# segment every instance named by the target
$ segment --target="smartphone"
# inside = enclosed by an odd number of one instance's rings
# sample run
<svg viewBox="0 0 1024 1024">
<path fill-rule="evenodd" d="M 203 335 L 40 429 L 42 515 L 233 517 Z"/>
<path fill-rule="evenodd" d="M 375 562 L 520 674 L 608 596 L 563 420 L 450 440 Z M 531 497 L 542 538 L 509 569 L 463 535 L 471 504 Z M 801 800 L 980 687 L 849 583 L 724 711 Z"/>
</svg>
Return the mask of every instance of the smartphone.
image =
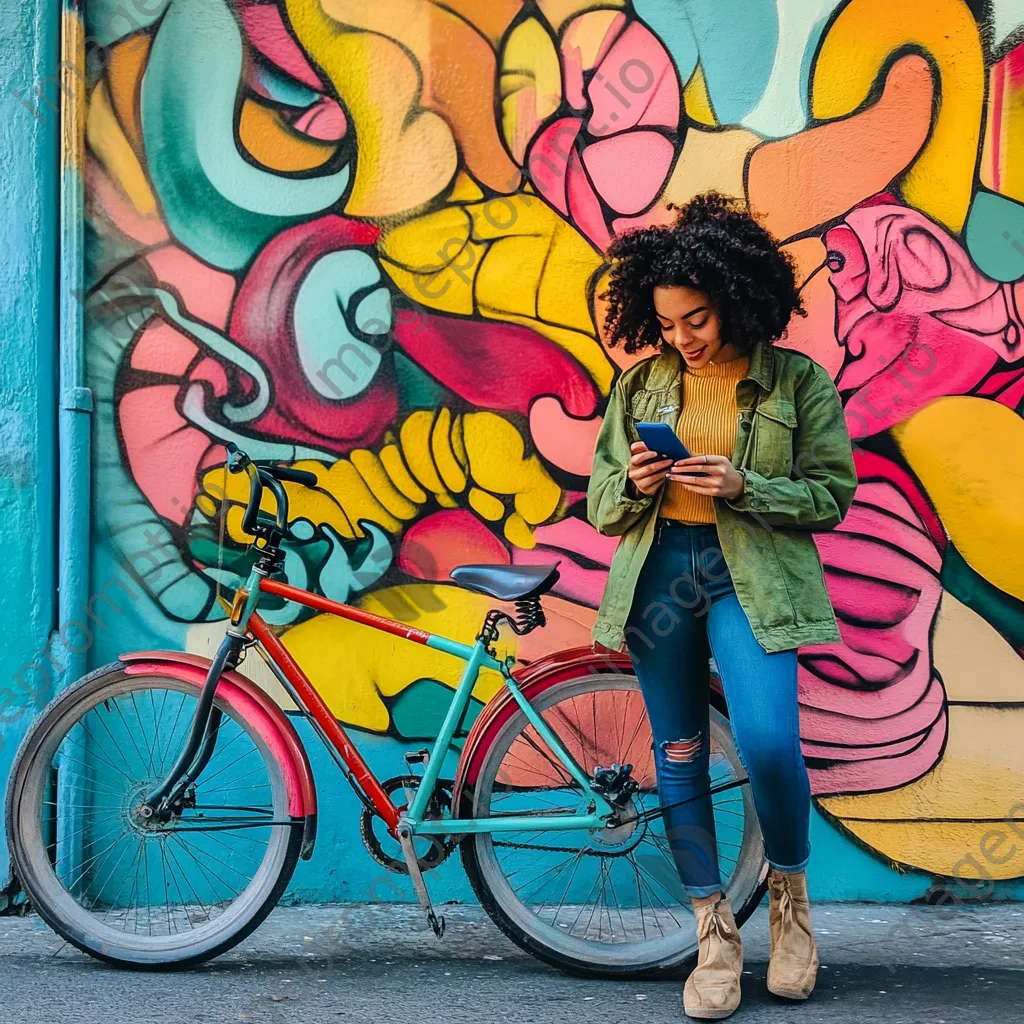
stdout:
<svg viewBox="0 0 1024 1024">
<path fill-rule="evenodd" d="M 676 461 L 692 457 L 690 452 L 678 437 L 672 427 L 663 422 L 637 422 L 636 427 L 640 438 L 649 449 L 659 454 Z"/>
</svg>

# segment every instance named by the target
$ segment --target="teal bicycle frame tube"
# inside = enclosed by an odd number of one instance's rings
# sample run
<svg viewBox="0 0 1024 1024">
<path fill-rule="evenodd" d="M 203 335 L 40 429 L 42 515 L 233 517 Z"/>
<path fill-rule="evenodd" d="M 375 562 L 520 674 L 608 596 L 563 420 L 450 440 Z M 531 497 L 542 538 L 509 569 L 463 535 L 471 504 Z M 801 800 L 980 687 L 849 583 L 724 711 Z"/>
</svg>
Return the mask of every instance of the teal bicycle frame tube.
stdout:
<svg viewBox="0 0 1024 1024">
<path fill-rule="evenodd" d="M 245 585 L 249 592 L 234 629 L 238 632 L 247 626 L 261 593 L 266 592 L 406 638 L 465 661 L 466 665 L 438 735 L 429 754 L 411 806 L 400 816 L 414 835 L 479 833 L 536 830 L 541 819 L 544 831 L 602 828 L 615 809 L 604 796 L 594 790 L 588 777 L 575 762 L 556 734 L 530 704 L 511 675 L 509 664 L 492 656 L 482 638 L 470 646 L 333 601 L 267 578 L 254 569 Z M 591 808 L 590 813 L 559 815 L 506 815 L 477 819 L 426 819 L 425 815 L 453 737 L 464 715 L 482 667 L 498 671 L 519 707 L 569 775 L 582 788 L 582 798 Z"/>
<path fill-rule="evenodd" d="M 503 816 L 499 818 L 467 819 L 423 819 L 438 779 L 446 753 L 467 706 L 483 665 L 499 671 L 512 695 L 534 728 L 573 779 L 582 787 L 585 798 L 593 803 L 596 812 L 588 814 L 543 816 L 544 830 L 599 829 L 604 823 L 604 815 L 612 814 L 613 808 L 603 796 L 593 790 L 589 780 L 542 717 L 530 704 L 511 675 L 506 664 L 489 655 L 483 642 L 478 640 L 472 648 L 432 634 L 426 645 L 462 659 L 467 663 L 427 762 L 421 782 L 405 818 L 414 835 L 514 831 L 537 827 L 537 815 Z"/>
</svg>

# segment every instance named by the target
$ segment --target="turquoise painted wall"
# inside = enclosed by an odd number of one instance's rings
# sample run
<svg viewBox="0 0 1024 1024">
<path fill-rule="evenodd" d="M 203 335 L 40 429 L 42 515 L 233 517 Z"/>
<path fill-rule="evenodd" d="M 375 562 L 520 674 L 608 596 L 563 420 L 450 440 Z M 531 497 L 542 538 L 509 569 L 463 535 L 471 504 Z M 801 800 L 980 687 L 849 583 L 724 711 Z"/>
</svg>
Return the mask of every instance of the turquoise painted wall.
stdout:
<svg viewBox="0 0 1024 1024">
<path fill-rule="evenodd" d="M 38 116 L 24 107 L 15 93 L 30 97 L 58 63 L 59 20 L 39 3 L 8 2 L 0 5 L 0 237 L 4 242 L 0 267 L 0 335 L 3 357 L 0 361 L 0 536 L 3 546 L 4 577 L 0 589 L 0 785 L 5 793 L 10 763 L 38 700 L 49 698 L 45 679 L 37 672 L 22 667 L 33 664 L 56 622 L 56 507 L 55 478 L 57 402 L 58 149 L 59 117 L 36 97 Z M 5 837 L 0 829 L 0 890 L 7 888 L 9 867 Z M 52 81 L 45 90 L 52 104 L 60 95 Z"/>
</svg>

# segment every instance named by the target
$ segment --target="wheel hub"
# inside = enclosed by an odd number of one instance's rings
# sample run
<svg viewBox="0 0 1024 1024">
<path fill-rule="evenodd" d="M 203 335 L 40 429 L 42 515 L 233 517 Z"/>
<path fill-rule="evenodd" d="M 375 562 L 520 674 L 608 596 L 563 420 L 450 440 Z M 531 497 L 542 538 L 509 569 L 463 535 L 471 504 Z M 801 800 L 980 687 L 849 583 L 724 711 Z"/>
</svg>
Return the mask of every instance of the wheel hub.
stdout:
<svg viewBox="0 0 1024 1024">
<path fill-rule="evenodd" d="M 130 785 L 121 802 L 121 808 L 122 816 L 134 832 L 148 832 L 152 830 L 152 809 L 145 806 L 145 797 L 152 787 L 152 781 L 144 780 Z M 147 809 L 150 813 L 146 814 Z"/>
<path fill-rule="evenodd" d="M 161 780 L 157 779 L 148 779 L 132 784 L 122 802 L 122 813 L 132 830 L 137 833 L 150 835 L 160 831 L 162 827 L 180 818 L 180 807 L 173 807 L 162 813 L 146 802 L 146 797 Z M 183 805 L 187 807 L 187 801 L 183 801 Z"/>
<path fill-rule="evenodd" d="M 646 824 L 640 817 L 640 812 L 634 796 L 640 786 L 631 776 L 633 765 L 614 763 L 609 767 L 595 766 L 591 786 L 613 805 L 614 812 L 603 829 L 590 831 L 588 844 L 591 848 L 604 854 L 627 853 L 642 841 L 646 833 Z"/>
</svg>

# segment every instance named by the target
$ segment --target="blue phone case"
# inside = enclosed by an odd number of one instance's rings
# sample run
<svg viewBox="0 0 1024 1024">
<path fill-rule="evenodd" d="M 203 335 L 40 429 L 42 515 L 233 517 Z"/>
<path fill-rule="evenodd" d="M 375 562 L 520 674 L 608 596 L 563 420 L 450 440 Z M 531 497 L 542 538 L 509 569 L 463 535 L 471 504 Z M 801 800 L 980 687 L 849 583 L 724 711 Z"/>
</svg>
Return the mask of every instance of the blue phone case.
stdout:
<svg viewBox="0 0 1024 1024">
<path fill-rule="evenodd" d="M 636 427 L 640 438 L 649 449 L 674 460 L 678 460 L 690 458 L 691 454 L 669 425 L 663 422 L 637 422 Z"/>
</svg>

